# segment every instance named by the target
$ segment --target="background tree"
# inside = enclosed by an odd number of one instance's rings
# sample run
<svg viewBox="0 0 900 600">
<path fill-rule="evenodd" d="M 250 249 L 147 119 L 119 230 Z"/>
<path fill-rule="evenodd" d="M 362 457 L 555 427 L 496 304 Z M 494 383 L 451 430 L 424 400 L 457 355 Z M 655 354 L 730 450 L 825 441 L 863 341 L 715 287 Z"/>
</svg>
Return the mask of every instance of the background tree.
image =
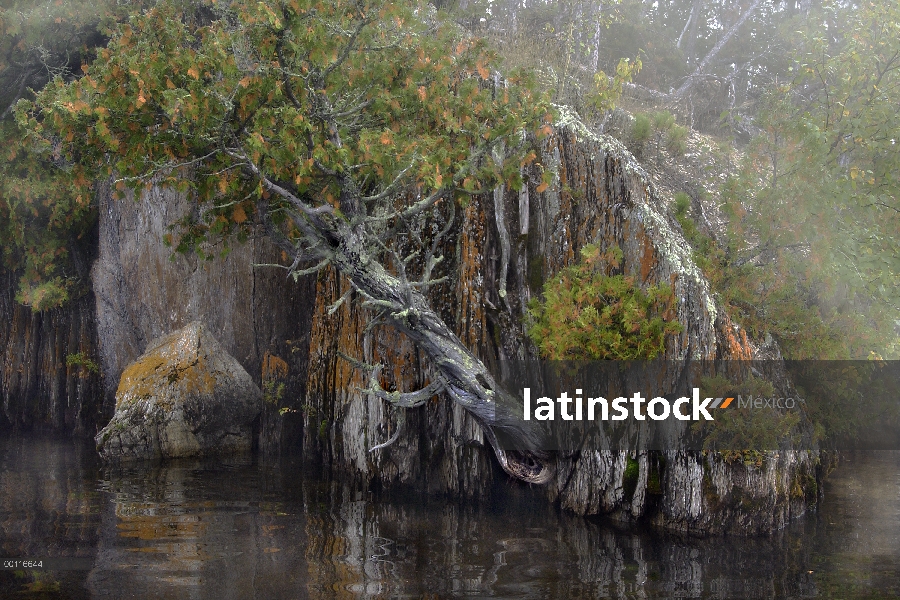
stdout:
<svg viewBox="0 0 900 600">
<path fill-rule="evenodd" d="M 3 148 L 0 164 L 0 232 L 2 267 L 20 274 L 17 300 L 38 310 L 59 305 L 82 291 L 90 265 L 82 258 L 90 255 L 95 212 L 91 195 L 79 192 L 78 186 L 85 182 L 71 176 L 71 167 L 61 154 L 59 140 L 49 138 L 38 143 L 28 140 L 13 120 L 13 110 L 17 101 L 31 95 L 31 90 L 39 89 L 52 79 L 70 80 L 81 73 L 81 67 L 90 57 L 95 46 L 105 43 L 107 29 L 130 10 L 138 10 L 142 4 L 137 0 L 129 2 L 71 0 L 7 1 L 0 3 L 0 144 Z"/>
<path fill-rule="evenodd" d="M 793 56 L 792 79 L 767 93 L 757 119 L 759 133 L 752 142 L 738 189 L 749 195 L 738 208 L 748 235 L 743 236 L 737 261 L 763 263 L 796 283 L 796 294 L 823 319 L 846 333 L 849 355 L 864 355 L 873 347 L 884 347 L 894 339 L 900 276 L 900 155 L 897 151 L 900 128 L 900 8 L 892 2 L 875 2 L 857 6 L 827 5 L 813 22 L 825 24 L 798 34 L 798 47 Z M 770 302 L 760 302 L 760 310 L 774 310 Z"/>
<path fill-rule="evenodd" d="M 403 330 L 431 362 L 434 382 L 419 392 L 386 392 L 379 386 L 377 365 L 358 365 L 370 371 L 369 391 L 399 407 L 414 407 L 443 391 L 477 418 L 506 470 L 528 481 L 543 482 L 550 474 L 541 463 L 517 461 L 498 443 L 497 434 L 538 459 L 542 432 L 514 418 L 511 399 L 429 305 L 425 291 L 440 281 L 441 240 L 451 229 L 456 205 L 472 194 L 489 193 L 498 185 L 521 188 L 521 166 L 535 158 L 529 139 L 548 130 L 548 104 L 520 77 L 513 74 L 503 83 L 490 71 L 492 57 L 482 42 L 459 34 L 457 28 L 437 20 L 426 5 L 375 1 L 314 2 L 297 0 L 261 2 L 237 0 L 216 8 L 204 25 L 173 2 L 163 2 L 121 27 L 79 80 L 56 79 L 18 113 L 35 144 L 58 143 L 76 178 L 116 177 L 117 188 L 173 184 L 194 194 L 203 208 L 200 218 L 189 223 L 172 242 L 178 249 L 209 252 L 208 242 L 229 234 L 246 235 L 259 226 L 281 247 L 294 278 L 332 266 L 349 279 L 356 299 L 376 312 L 370 327 L 383 323 Z M 429 234 L 419 226 L 428 218 L 436 226 Z"/>
</svg>

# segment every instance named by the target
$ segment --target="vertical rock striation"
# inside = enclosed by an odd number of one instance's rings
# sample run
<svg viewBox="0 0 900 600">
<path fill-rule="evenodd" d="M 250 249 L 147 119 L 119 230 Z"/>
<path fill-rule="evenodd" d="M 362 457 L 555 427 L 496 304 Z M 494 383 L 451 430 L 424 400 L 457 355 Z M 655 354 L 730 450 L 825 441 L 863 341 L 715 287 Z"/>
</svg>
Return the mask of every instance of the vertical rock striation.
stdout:
<svg viewBox="0 0 900 600">
<path fill-rule="evenodd" d="M 527 188 L 520 193 L 506 191 L 501 202 L 475 198 L 466 206 L 454 234 L 455 248 L 445 248 L 448 284 L 431 291 L 430 300 L 468 347 L 501 377 L 504 361 L 536 357 L 525 335 L 526 305 L 549 277 L 575 261 L 584 245 L 597 242 L 603 251 L 617 245 L 625 255 L 620 271 L 641 285 L 670 284 L 677 298 L 677 319 L 685 329 L 667 343 L 668 381 L 675 381 L 686 361 L 749 360 L 754 354 L 745 334 L 719 307 L 680 230 L 638 163 L 618 141 L 591 133 L 573 117 L 564 115 L 555 133 L 542 142 L 542 165 L 525 169 Z M 408 391 L 427 384 L 429 373 L 412 346 L 396 331 L 377 327 L 367 331 L 368 313 L 346 302 L 331 317 L 328 310 L 348 289 L 333 272 L 319 276 L 311 337 L 307 403 L 304 408 L 306 449 L 324 452 L 336 468 L 352 473 L 365 486 L 413 484 L 438 492 L 474 495 L 499 473 L 476 425 L 448 401 L 440 399 L 400 415 L 364 392 L 362 375 L 343 355 L 386 365 L 385 389 Z M 693 532 L 752 532 L 776 530 L 815 501 L 818 457 L 814 452 L 771 452 L 760 464 L 728 463 L 717 457 L 672 450 L 668 453 L 637 451 L 630 454 L 597 451 L 574 453 L 557 460 L 557 478 L 547 486 L 550 499 L 579 514 L 609 514 L 623 520 L 649 520 L 664 527 Z M 555 183 L 538 193 L 542 168 L 554 170 Z M 625 473 L 629 462 L 637 462 L 637 478 L 626 491 Z M 393 445 L 370 452 L 370 448 L 390 438 L 403 426 Z"/>
<path fill-rule="evenodd" d="M 294 284 L 282 269 L 261 265 L 281 262 L 278 251 L 265 239 L 254 239 L 234 246 L 226 255 L 207 261 L 193 255 L 173 255 L 173 250 L 162 242 L 170 227 L 197 209 L 188 196 L 170 189 L 151 188 L 135 199 L 132 195 L 116 200 L 107 188 L 100 191 L 99 256 L 92 270 L 102 367 L 105 379 L 104 413 L 111 416 L 116 388 L 124 367 L 136 359 L 151 340 L 199 320 L 230 354 L 236 358 L 262 389 L 269 389 L 260 440 L 264 450 L 273 451 L 297 441 L 299 420 L 279 416 L 279 409 L 295 410 L 304 394 L 312 289 L 307 279 Z"/>
<path fill-rule="evenodd" d="M 429 368 L 411 342 L 394 329 L 368 326 L 372 315 L 355 301 L 346 281 L 332 270 L 292 283 L 283 270 L 254 265 L 283 262 L 277 250 L 265 239 L 254 239 L 211 261 L 173 254 L 162 242 L 169 226 L 197 209 L 185 195 L 153 187 L 135 199 L 114 200 L 108 190 L 100 190 L 99 254 L 92 271 L 93 292 L 62 310 L 33 315 L 13 302 L 13 277 L 6 274 L 0 300 L 0 347 L 3 351 L 1 424 L 49 423 L 61 429 L 94 429 L 112 415 L 113 395 L 124 367 L 137 358 L 150 340 L 200 320 L 266 393 L 260 444 L 270 452 L 300 442 L 306 456 L 320 458 L 359 489 L 408 485 L 435 493 L 478 497 L 502 474 L 477 422 L 454 403 L 438 396 L 418 409 L 399 410 L 364 392 L 365 376 L 347 357 L 384 365 L 381 383 L 386 390 L 412 391 L 429 383 Z M 451 234 L 444 239 L 443 283 L 429 288 L 429 302 L 468 347 L 501 379 L 505 361 L 537 358 L 525 333 L 527 304 L 549 277 L 576 260 L 583 245 L 618 246 L 625 255 L 620 271 L 644 286 L 667 282 L 675 290 L 677 319 L 685 330 L 669 340 L 665 356 L 677 365 L 686 360 L 726 361 L 754 358 L 746 336 L 719 307 L 677 226 L 636 160 L 616 140 L 591 133 L 573 117 L 564 115 L 554 134 L 540 143 L 541 164 L 522 167 L 527 187 L 520 192 L 499 189 L 493 196 L 474 197 L 457 213 Z M 716 457 L 675 451 L 618 453 L 590 451 L 556 459 L 556 479 L 546 487 L 550 499 L 579 514 L 610 514 L 624 520 L 643 520 L 685 531 L 766 531 L 778 528 L 813 502 L 820 473 L 816 452 L 772 452 L 759 464 L 727 463 Z M 103 379 L 64 364 L 67 352 L 99 357 Z M 442 229 L 439 211 L 423 216 L 422 231 Z M 540 186 L 543 169 L 552 169 L 555 179 L 549 187 Z M 637 479 L 625 486 L 625 471 L 637 464 Z"/>
<path fill-rule="evenodd" d="M 64 307 L 37 313 L 15 301 L 18 274 L 0 270 L 0 424 L 19 428 L 46 427 L 59 431 L 93 436 L 100 418 L 101 379 L 99 372 L 83 364 L 67 364 L 67 356 L 79 354 L 86 359 L 96 361 L 98 354 L 98 341 L 94 316 L 94 298 L 92 293 L 87 293 Z"/>
</svg>

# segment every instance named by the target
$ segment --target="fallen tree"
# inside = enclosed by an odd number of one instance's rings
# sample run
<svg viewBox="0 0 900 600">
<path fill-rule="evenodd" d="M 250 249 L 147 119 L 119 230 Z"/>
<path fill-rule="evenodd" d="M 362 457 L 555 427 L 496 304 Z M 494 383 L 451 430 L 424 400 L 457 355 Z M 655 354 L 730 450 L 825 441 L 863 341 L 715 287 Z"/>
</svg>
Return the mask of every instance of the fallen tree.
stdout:
<svg viewBox="0 0 900 600">
<path fill-rule="evenodd" d="M 284 266 L 294 278 L 332 266 L 349 279 L 356 299 L 376 314 L 369 326 L 391 324 L 409 337 L 431 362 L 433 382 L 416 392 L 385 391 L 379 383 L 379 366 L 353 361 L 369 373 L 367 391 L 402 409 L 416 406 L 443 392 L 477 418 L 505 471 L 523 480 L 543 484 L 553 475 L 542 452 L 544 432 L 536 425 L 513 418 L 512 399 L 430 306 L 424 291 L 439 283 L 442 241 L 451 229 L 457 206 L 473 194 L 488 194 L 498 186 L 521 187 L 521 168 L 536 157 L 526 141 L 547 132 L 548 104 L 515 75 L 502 85 L 490 70 L 491 57 L 480 41 L 458 37 L 457 31 L 434 20 L 425 6 L 372 1 L 306 2 L 236 2 L 224 8 L 202 2 L 187 9 L 166 2 L 123 25 L 82 78 L 67 84 L 58 79 L 17 113 L 35 143 L 71 162 L 75 180 L 91 181 L 102 175 L 116 177 L 116 188 L 170 185 L 192 190 L 201 208 L 166 240 L 180 250 L 209 254 L 229 236 L 245 237 L 262 230 L 283 249 Z M 445 226 L 423 231 L 425 218 Z"/>
</svg>

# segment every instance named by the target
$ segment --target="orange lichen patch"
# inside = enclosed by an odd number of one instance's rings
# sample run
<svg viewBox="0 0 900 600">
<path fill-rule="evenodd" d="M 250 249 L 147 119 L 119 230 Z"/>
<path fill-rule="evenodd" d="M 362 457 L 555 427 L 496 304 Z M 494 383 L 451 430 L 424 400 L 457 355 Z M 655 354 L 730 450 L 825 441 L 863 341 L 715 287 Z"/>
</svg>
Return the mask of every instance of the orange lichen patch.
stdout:
<svg viewBox="0 0 900 600">
<path fill-rule="evenodd" d="M 363 358 L 362 340 L 366 321 L 364 316 L 357 314 L 359 310 L 353 303 L 344 302 L 333 314 L 329 314 L 329 307 L 347 291 L 350 284 L 330 267 L 317 277 L 316 302 L 311 327 L 309 365 L 307 377 L 308 402 L 322 415 L 330 414 L 334 408 L 331 404 L 335 396 L 350 392 L 354 387 L 363 387 L 363 374 L 350 363 L 339 356 L 339 352 L 359 359 Z"/>
<path fill-rule="evenodd" d="M 726 352 L 729 359 L 742 361 L 751 360 L 753 352 L 747 336 L 746 331 L 742 328 L 736 328 L 731 321 L 726 315 L 726 321 L 724 327 L 725 339 L 727 347 Z"/>
<path fill-rule="evenodd" d="M 457 288 L 458 307 L 457 312 L 457 333 L 464 345 L 474 350 L 480 347 L 483 340 L 485 329 L 485 320 L 483 292 L 484 288 L 483 278 L 485 269 L 483 250 L 482 245 L 485 239 L 485 217 L 480 198 L 471 199 L 463 214 L 462 233 L 460 240 L 459 273 Z"/>
<path fill-rule="evenodd" d="M 165 359 L 157 355 L 151 355 L 128 366 L 122 374 L 116 394 L 116 408 L 129 404 L 139 399 L 150 395 L 154 388 L 152 379 L 165 365 Z"/>
<path fill-rule="evenodd" d="M 657 265 L 658 261 L 656 250 L 652 243 L 646 235 L 642 235 L 642 252 L 640 264 L 641 281 L 646 283 L 653 270 Z"/>
<path fill-rule="evenodd" d="M 267 381 L 282 379 L 287 377 L 289 370 L 288 364 L 281 358 L 266 351 L 262 363 L 262 380 Z"/>
<path fill-rule="evenodd" d="M 353 402 L 360 397 L 360 390 L 368 387 L 367 373 L 342 356 L 342 354 L 363 362 L 384 365 L 378 382 L 387 390 L 412 391 L 418 388 L 421 377 L 421 365 L 416 348 L 406 336 L 391 327 L 376 327 L 371 333 L 371 340 L 366 344 L 366 327 L 373 317 L 369 312 L 352 303 L 346 302 L 332 314 L 328 315 L 328 308 L 347 291 L 350 283 L 333 271 L 327 270 L 318 278 L 316 306 L 313 319 L 310 352 L 310 365 L 307 382 L 308 404 L 316 408 L 317 426 L 329 415 L 342 413 L 344 404 Z"/>
<path fill-rule="evenodd" d="M 184 392 L 193 393 L 211 394 L 215 387 L 215 379 L 207 368 L 205 358 L 200 352 L 199 329 L 186 329 L 176 338 L 166 337 L 123 371 L 116 394 L 116 402 L 117 408 L 145 398 L 162 396 L 166 386 L 178 385 Z"/>
</svg>

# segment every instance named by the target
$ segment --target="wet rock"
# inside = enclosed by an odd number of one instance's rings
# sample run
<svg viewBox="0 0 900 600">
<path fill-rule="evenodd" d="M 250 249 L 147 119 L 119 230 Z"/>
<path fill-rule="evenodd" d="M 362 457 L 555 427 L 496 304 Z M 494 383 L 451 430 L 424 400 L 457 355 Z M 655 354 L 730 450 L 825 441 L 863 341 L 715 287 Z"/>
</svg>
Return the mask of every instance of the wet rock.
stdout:
<svg viewBox="0 0 900 600">
<path fill-rule="evenodd" d="M 245 452 L 251 450 L 253 423 L 262 410 L 262 393 L 236 359 L 227 353 L 200 322 L 194 322 L 151 343 L 142 356 L 124 370 L 116 395 L 116 410 L 111 422 L 95 437 L 99 452 L 104 459 L 112 461 L 200 456 Z"/>
</svg>

